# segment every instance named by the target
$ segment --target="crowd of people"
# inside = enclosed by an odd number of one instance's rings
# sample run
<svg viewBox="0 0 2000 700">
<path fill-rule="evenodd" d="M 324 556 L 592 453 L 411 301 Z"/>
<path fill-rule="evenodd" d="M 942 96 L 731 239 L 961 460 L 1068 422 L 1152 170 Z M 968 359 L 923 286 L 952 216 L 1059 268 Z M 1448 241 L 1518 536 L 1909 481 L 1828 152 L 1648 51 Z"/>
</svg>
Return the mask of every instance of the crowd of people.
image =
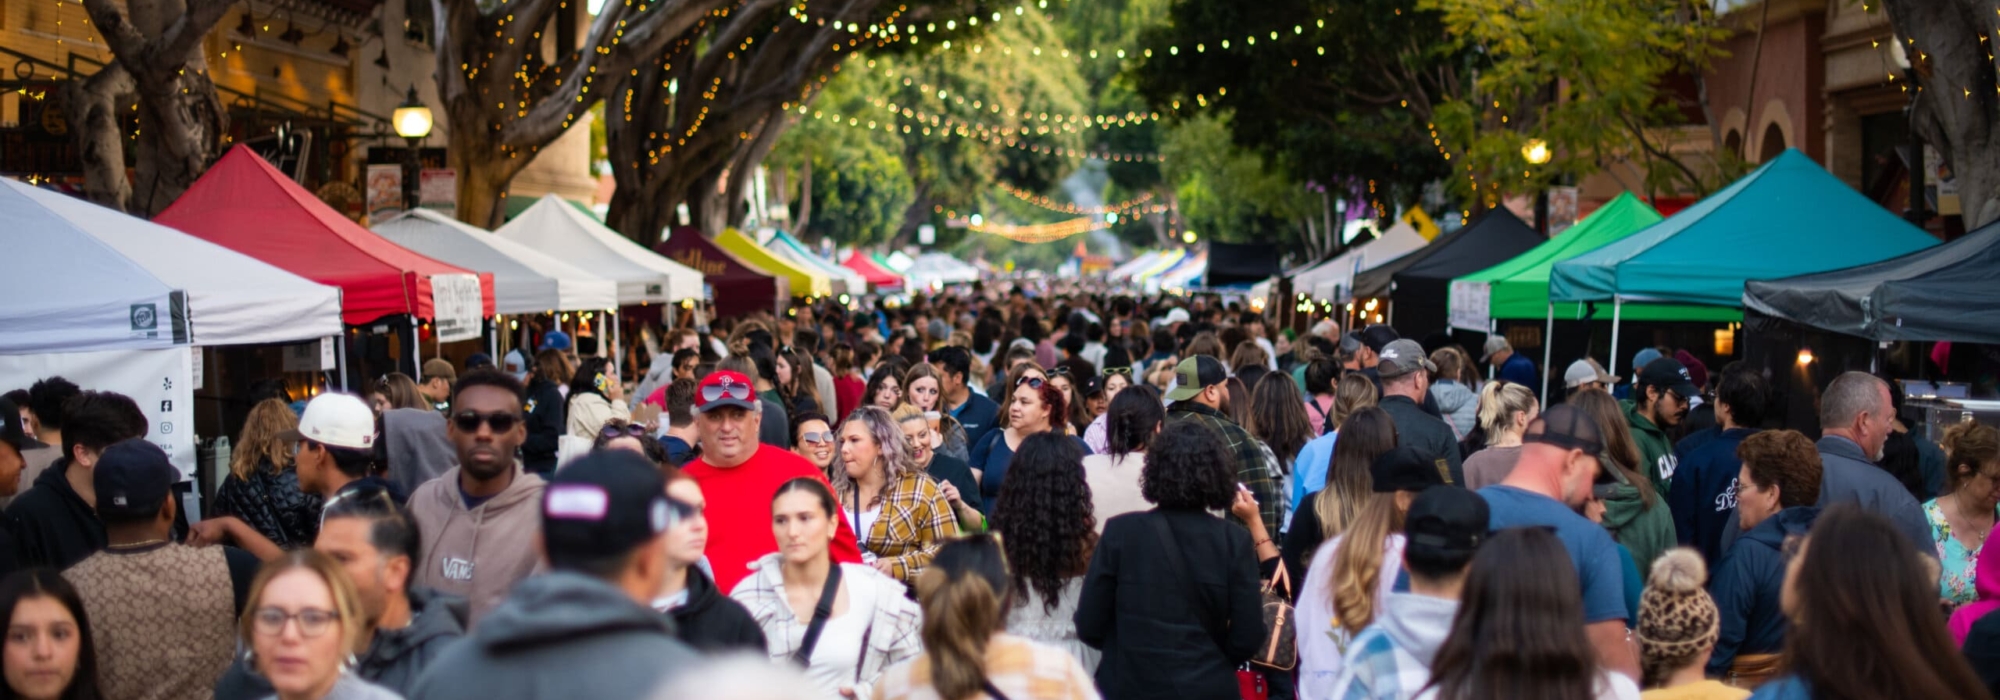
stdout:
<svg viewBox="0 0 2000 700">
<path fill-rule="evenodd" d="M 149 440 L 145 414 L 118 390 L 45 377 L 0 399 L 0 614 L 7 622 L 0 696 L 40 700 L 641 698 L 1123 699 L 1822 698 L 1987 698 L 2000 682 L 2000 553 L 1982 549 L 2000 514 L 2000 429 L 1968 421 L 1932 443 L 1903 421 L 1896 384 L 1866 373 L 1840 374 L 1818 396 L 1819 438 L 1766 426 L 1774 391 L 1761 369 L 1735 362 L 1713 374 L 1685 350 L 1643 349 L 1627 382 L 1586 357 L 1551 375 L 1498 336 L 1473 351 L 1440 336 L 1418 342 L 1380 324 L 1345 330 L 1329 318 L 1297 333 L 1223 300 L 977 287 L 859 311 L 825 302 L 668 330 L 637 368 L 585 352 L 559 331 L 503 356 L 425 361 L 420 383 L 401 373 L 297 403 L 273 396 L 251 406 L 202 518 L 187 517 L 182 472 Z"/>
</svg>

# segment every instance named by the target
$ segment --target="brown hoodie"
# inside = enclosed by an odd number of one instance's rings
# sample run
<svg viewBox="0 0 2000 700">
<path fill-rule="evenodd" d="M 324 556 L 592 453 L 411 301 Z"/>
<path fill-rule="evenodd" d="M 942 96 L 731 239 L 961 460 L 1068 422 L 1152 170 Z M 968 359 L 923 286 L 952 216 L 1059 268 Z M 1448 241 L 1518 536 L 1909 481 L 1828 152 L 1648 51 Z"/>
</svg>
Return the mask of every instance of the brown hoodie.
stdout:
<svg viewBox="0 0 2000 700">
<path fill-rule="evenodd" d="M 511 486 L 469 511 L 459 487 L 459 468 L 452 469 L 418 487 L 408 500 L 408 508 L 421 533 L 422 551 L 413 584 L 464 597 L 470 602 L 470 624 L 475 626 L 482 617 L 500 604 L 514 584 L 538 570 L 540 558 L 532 545 L 540 527 L 539 505 L 546 482 L 539 476 L 523 471 L 517 462 Z"/>
</svg>

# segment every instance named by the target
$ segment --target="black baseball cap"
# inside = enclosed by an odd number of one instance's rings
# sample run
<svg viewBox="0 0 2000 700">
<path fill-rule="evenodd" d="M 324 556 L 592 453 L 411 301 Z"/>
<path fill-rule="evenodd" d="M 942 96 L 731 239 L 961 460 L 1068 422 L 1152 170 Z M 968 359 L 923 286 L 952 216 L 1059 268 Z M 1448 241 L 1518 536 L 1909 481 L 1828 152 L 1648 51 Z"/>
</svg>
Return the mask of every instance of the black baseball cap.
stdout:
<svg viewBox="0 0 2000 700">
<path fill-rule="evenodd" d="M 1444 474 L 1440 471 L 1443 461 L 1413 447 L 1399 446 L 1377 456 L 1371 465 L 1372 490 L 1377 493 L 1392 493 L 1402 491 L 1413 491 L 1420 492 L 1447 483 Z"/>
<path fill-rule="evenodd" d="M 1526 429 L 1522 442 L 1548 444 L 1564 449 L 1578 449 L 1594 456 L 1603 450 L 1603 439 L 1596 421 L 1583 410 L 1568 404 L 1560 404 L 1543 411 Z"/>
<path fill-rule="evenodd" d="M 1213 357 L 1205 354 L 1201 354 L 1182 360 L 1176 368 L 1175 384 L 1165 397 L 1168 401 L 1180 401 L 1190 399 L 1205 388 L 1226 382 L 1228 378 L 1228 372 L 1221 362 Z"/>
<path fill-rule="evenodd" d="M 162 448 L 142 438 L 134 438 L 115 443 L 101 453 L 93 470 L 93 484 L 97 498 L 96 509 L 102 519 L 135 519 L 156 515 L 182 475 Z"/>
<path fill-rule="evenodd" d="M 1686 367 L 1676 360 L 1668 357 L 1661 357 L 1648 362 L 1639 372 L 1637 377 L 1639 386 L 1655 386 L 1665 388 L 1672 391 L 1683 399 L 1698 397 L 1701 391 L 1693 383 Z"/>
<path fill-rule="evenodd" d="M 1410 549 L 1427 549 L 1436 551 L 1463 552 L 1475 550 L 1487 537 L 1490 524 L 1490 510 L 1488 504 L 1477 493 L 1458 486 L 1444 485 L 1425 490 L 1412 501 L 1405 520 L 1406 547 Z"/>
<path fill-rule="evenodd" d="M 0 397 L 0 442 L 11 446 L 18 452 L 24 450 L 27 440 L 26 432 L 22 420 L 19 408 L 11 401 Z"/>
<path fill-rule="evenodd" d="M 1390 343 L 1401 338 L 1399 333 L 1391 327 L 1383 324 L 1376 324 L 1368 326 L 1360 332 L 1360 340 L 1372 350 L 1379 353 Z"/>
<path fill-rule="evenodd" d="M 545 488 L 542 503 L 542 531 L 550 567 L 563 570 L 569 562 L 599 560 L 628 553 L 648 542 L 674 524 L 676 512 L 664 494 L 665 482 L 657 467 L 642 456 L 622 449 L 592 452 L 553 474 Z"/>
<path fill-rule="evenodd" d="M 1084 380 L 1081 386 L 1081 394 L 1086 397 L 1099 395 L 1105 392 L 1105 377 L 1102 375 L 1092 375 Z"/>
</svg>

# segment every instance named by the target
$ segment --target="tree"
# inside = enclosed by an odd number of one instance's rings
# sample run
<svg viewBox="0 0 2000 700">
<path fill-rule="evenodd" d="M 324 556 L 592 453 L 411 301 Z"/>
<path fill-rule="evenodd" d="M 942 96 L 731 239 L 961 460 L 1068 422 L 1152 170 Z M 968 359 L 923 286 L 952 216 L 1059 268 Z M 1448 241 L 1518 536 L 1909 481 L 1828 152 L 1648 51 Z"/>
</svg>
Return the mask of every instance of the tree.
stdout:
<svg viewBox="0 0 2000 700">
<path fill-rule="evenodd" d="M 83 0 L 90 19 L 115 59 L 97 74 L 71 84 L 66 99 L 68 120 L 77 127 L 89 199 L 101 204 L 143 216 L 153 215 L 175 201 L 220 153 L 228 120 L 201 52 L 201 42 L 233 3 L 222 0 L 130 0 L 122 6 L 114 0 Z M 138 127 L 133 151 L 136 188 L 124 176 L 127 165 L 118 116 L 126 105 L 137 105 Z"/>
<path fill-rule="evenodd" d="M 915 195 L 912 181 L 900 158 L 901 140 L 885 131 L 861 130 L 808 118 L 787 131 L 765 164 L 779 174 L 778 179 L 796 186 L 796 200 L 790 187 L 779 186 L 779 197 L 794 202 L 792 221 L 797 233 L 827 236 L 842 246 L 864 246 L 884 243 L 895 234 Z M 852 86 L 852 81 L 836 81 L 842 84 L 833 89 Z M 829 96 L 823 96 L 817 104 L 826 105 Z"/>
<path fill-rule="evenodd" d="M 581 41 L 575 40 L 569 23 L 583 12 L 578 0 L 431 0 L 434 15 L 439 18 L 433 37 L 436 50 L 438 90 L 448 128 L 448 161 L 458 176 L 457 212 L 464 221 L 483 227 L 498 226 L 502 217 L 501 194 L 541 148 L 556 140 L 610 91 L 598 81 L 613 82 L 662 52 L 693 29 L 737 3 L 730 0 L 627 0 L 606 2 Z M 776 0 L 750 0 L 744 5 L 771 6 Z"/>
<path fill-rule="evenodd" d="M 1911 130 L 1940 153 L 1955 176 L 1963 208 L 1965 229 L 1971 230 L 2000 219 L 2000 86 L 1996 84 L 1992 25 L 2000 5 L 1992 0 L 1888 0 L 1883 4 L 1920 85 L 1912 99 Z"/>
<path fill-rule="evenodd" d="M 1271 166 L 1267 159 L 1256 152 L 1233 147 L 1228 113 L 1210 113 L 1182 122 L 1169 132 L 1162 151 L 1166 180 L 1175 184 L 1174 195 L 1188 229 L 1209 240 L 1238 243 L 1294 241 L 1306 247 L 1298 260 L 1316 259 L 1330 252 L 1331 235 L 1321 236 L 1318 224 L 1304 224 L 1321 214 L 1322 202 L 1280 168 Z"/>
</svg>

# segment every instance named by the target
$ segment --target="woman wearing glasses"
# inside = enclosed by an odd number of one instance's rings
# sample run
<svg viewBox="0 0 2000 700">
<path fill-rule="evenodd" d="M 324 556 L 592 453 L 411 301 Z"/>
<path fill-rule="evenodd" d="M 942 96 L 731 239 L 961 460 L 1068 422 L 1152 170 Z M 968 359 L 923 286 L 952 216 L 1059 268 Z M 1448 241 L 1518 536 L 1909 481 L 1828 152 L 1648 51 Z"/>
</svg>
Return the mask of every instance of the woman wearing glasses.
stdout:
<svg viewBox="0 0 2000 700">
<path fill-rule="evenodd" d="M 832 469 L 834 460 L 837 435 L 830 426 L 830 420 L 817 413 L 803 413 L 794 419 L 791 426 L 792 452 L 802 457 L 826 474 L 830 482 L 843 487 L 848 482 L 844 471 Z"/>
<path fill-rule="evenodd" d="M 865 562 L 911 587 L 940 544 L 958 533 L 958 521 L 944 494 L 916 463 L 899 425 L 887 411 L 872 406 L 859 409 L 844 422 L 839 434 L 840 460 L 851 485 L 844 494 L 844 513 L 858 537 Z"/>
<path fill-rule="evenodd" d="M 581 362 L 571 382 L 567 408 L 567 423 L 570 435 L 593 441 L 606 422 L 613 418 L 628 418 L 631 412 L 624 399 L 622 383 L 614 366 L 606 358 L 590 357 Z"/>
<path fill-rule="evenodd" d="M 1016 451 L 1028 436 L 1038 433 L 1062 430 L 1061 417 L 1066 409 L 1066 398 L 1055 384 L 1046 381 L 1032 365 L 1022 365 L 1009 385 L 1013 387 L 1004 415 L 1006 419 L 1004 429 L 989 431 L 972 450 L 970 464 L 980 478 L 982 499 L 989 513 L 997 498 L 1008 467 Z"/>
<path fill-rule="evenodd" d="M 398 695 L 347 672 L 345 662 L 362 647 L 364 619 L 356 590 L 340 565 L 326 555 L 310 549 L 292 550 L 265 565 L 254 581 L 246 613 L 241 617 L 240 634 L 258 673 L 270 682 L 280 700 L 319 700 L 336 697 L 345 700 L 396 700 Z"/>
<path fill-rule="evenodd" d="M 1106 413 L 1095 416 L 1083 431 L 1083 439 L 1092 454 L 1104 454 L 1109 448 L 1108 430 L 1111 411 L 1107 410 Z M 1104 399 L 1108 408 L 1120 392 L 1132 385 L 1132 367 L 1112 367 L 1105 370 L 1103 376 Z"/>
<path fill-rule="evenodd" d="M 942 437 L 941 444 L 936 447 L 936 452 L 964 462 L 969 459 L 969 447 L 967 433 L 959 422 L 940 406 L 942 402 L 942 376 L 934 365 L 927 363 L 912 366 L 905 375 L 903 381 L 907 391 L 908 404 L 923 412 L 938 416 L 932 420 L 931 431 Z"/>
</svg>

